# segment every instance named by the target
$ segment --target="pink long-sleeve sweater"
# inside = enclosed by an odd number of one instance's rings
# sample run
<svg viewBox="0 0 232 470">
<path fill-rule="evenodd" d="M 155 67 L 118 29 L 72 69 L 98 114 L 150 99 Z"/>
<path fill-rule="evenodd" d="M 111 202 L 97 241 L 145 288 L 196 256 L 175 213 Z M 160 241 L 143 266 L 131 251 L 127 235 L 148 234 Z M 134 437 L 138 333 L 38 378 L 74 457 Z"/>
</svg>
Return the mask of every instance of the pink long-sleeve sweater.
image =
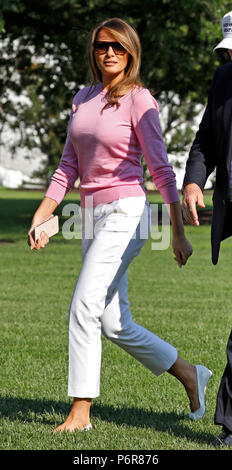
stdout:
<svg viewBox="0 0 232 470">
<path fill-rule="evenodd" d="M 160 126 L 158 106 L 156 101 L 146 88 L 136 87 L 119 99 L 120 107 L 108 106 L 101 112 L 106 103 L 106 93 L 103 89 L 102 84 L 98 84 L 88 96 L 89 87 L 82 88 L 74 97 L 66 141 L 59 166 L 53 175 L 46 196 L 60 203 L 79 177 L 80 183 L 81 205 L 85 206 L 86 196 L 91 196 L 94 206 L 121 198 L 144 195 L 145 191 L 143 184 L 143 171 L 141 163 L 141 156 L 144 155 L 149 171 L 166 204 L 179 201 L 174 172 L 168 160 Z"/>
</svg>

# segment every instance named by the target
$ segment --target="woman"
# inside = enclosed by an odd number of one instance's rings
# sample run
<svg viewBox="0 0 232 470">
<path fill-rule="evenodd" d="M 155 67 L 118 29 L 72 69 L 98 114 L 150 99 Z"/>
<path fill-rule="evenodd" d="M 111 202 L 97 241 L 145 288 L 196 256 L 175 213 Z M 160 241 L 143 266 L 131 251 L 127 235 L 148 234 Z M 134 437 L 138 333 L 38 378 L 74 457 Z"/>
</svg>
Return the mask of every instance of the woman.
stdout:
<svg viewBox="0 0 232 470">
<path fill-rule="evenodd" d="M 185 237 L 178 194 L 172 167 L 168 162 L 159 123 L 157 103 L 147 89 L 143 88 L 138 78 L 140 63 L 140 44 L 136 32 L 121 19 L 113 18 L 103 22 L 94 30 L 89 51 L 90 66 L 93 74 L 93 85 L 83 89 L 74 97 L 67 138 L 59 167 L 55 172 L 45 196 L 33 218 L 28 238 L 31 249 L 39 250 L 47 245 L 48 238 L 45 232 L 35 244 L 31 235 L 33 228 L 51 215 L 79 176 L 80 182 L 81 205 L 83 212 L 83 262 L 70 307 L 69 336 L 69 380 L 68 395 L 75 398 L 68 418 L 55 430 L 68 431 L 91 429 L 90 410 L 92 399 L 99 395 L 101 358 L 101 333 L 131 354 L 157 376 L 166 371 L 175 376 L 184 386 L 189 398 L 192 419 L 200 419 L 205 413 L 204 390 L 212 373 L 205 366 L 193 366 L 179 357 L 175 348 L 144 328 L 134 323 L 129 308 L 127 296 L 127 269 L 133 258 L 137 256 L 145 242 L 145 238 L 140 236 L 143 228 L 149 224 L 146 197 L 142 182 L 141 153 L 145 156 L 151 175 L 165 202 L 170 205 L 170 215 L 173 233 L 173 249 L 178 266 L 184 265 L 192 252 L 191 245 Z M 93 237 L 87 236 L 89 228 L 86 215 L 93 205 L 93 216 L 91 221 L 94 227 Z"/>
</svg>

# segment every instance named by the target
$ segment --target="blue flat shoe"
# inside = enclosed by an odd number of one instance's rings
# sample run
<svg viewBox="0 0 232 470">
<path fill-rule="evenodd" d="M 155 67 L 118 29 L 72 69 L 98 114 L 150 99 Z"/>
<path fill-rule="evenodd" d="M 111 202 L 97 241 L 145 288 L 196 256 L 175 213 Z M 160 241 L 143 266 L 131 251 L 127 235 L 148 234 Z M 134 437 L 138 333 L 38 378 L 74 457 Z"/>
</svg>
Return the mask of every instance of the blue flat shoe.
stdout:
<svg viewBox="0 0 232 470">
<path fill-rule="evenodd" d="M 200 365 L 196 365 L 197 376 L 198 390 L 198 394 L 199 398 L 200 408 L 194 412 L 191 412 L 189 416 L 191 420 L 198 420 L 202 418 L 204 416 L 206 408 L 205 405 L 205 395 L 206 389 L 208 382 L 212 375 L 212 373 L 207 367 Z"/>
</svg>

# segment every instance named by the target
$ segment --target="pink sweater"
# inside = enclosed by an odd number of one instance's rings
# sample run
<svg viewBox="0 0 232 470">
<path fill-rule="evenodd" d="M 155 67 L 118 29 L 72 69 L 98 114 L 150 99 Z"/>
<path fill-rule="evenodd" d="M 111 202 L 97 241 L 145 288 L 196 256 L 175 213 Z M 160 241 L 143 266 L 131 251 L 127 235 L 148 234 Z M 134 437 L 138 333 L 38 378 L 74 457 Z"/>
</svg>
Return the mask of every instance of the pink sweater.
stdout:
<svg viewBox="0 0 232 470">
<path fill-rule="evenodd" d="M 144 195 L 145 191 L 143 185 L 143 170 L 141 164 L 141 156 L 144 155 L 149 171 L 155 184 L 166 203 L 179 201 L 174 172 L 168 161 L 159 121 L 158 106 L 156 101 L 147 89 L 136 87 L 119 99 L 120 108 L 109 106 L 101 113 L 102 109 L 106 103 L 105 94 L 102 84 L 98 84 L 86 99 L 89 87 L 84 88 L 75 95 L 73 102 L 67 137 L 59 167 L 53 175 L 46 196 L 60 203 L 74 184 L 77 178 L 80 177 L 80 186 L 81 204 L 85 207 L 85 196 L 92 196 L 94 206 L 103 203 L 108 203 L 119 198 Z"/>
</svg>

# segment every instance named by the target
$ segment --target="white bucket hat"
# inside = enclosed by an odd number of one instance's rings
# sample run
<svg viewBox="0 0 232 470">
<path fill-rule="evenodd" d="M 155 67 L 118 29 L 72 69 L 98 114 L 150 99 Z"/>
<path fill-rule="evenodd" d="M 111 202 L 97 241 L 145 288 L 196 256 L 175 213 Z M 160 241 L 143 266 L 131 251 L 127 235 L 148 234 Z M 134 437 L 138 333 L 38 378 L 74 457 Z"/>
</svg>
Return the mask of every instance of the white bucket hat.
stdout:
<svg viewBox="0 0 232 470">
<path fill-rule="evenodd" d="M 227 49 L 232 49 L 232 11 L 229 12 L 223 16 L 222 21 L 222 31 L 224 39 L 214 48 L 214 51 L 220 48 Z"/>
</svg>

